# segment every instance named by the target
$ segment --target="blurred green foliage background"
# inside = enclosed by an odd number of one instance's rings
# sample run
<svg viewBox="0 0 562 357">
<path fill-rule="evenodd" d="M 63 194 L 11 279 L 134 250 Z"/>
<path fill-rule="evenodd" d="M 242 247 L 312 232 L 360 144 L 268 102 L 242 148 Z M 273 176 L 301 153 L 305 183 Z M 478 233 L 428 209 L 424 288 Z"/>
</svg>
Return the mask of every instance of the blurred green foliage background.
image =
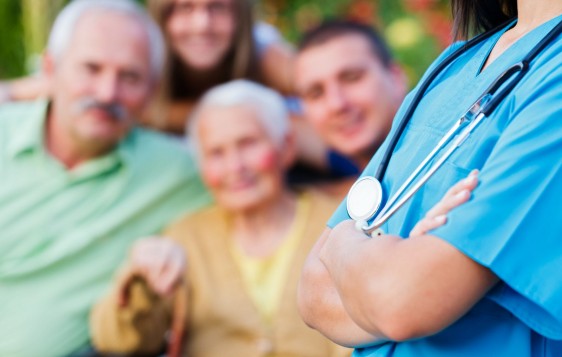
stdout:
<svg viewBox="0 0 562 357">
<path fill-rule="evenodd" d="M 296 43 L 302 33 L 325 18 L 336 17 L 351 18 L 377 27 L 388 41 L 398 60 L 404 67 L 412 84 L 416 82 L 427 67 L 440 51 L 451 42 L 451 28 L 449 0 L 255 0 L 257 17 L 276 26 L 290 42 Z M 57 13 L 69 0 L 0 0 L 0 78 L 14 78 L 37 70 L 39 57 L 45 45 L 50 27 Z M 145 0 L 136 0 L 143 4 Z"/>
<path fill-rule="evenodd" d="M 451 13 L 449 0 L 262 0 L 257 4 L 258 16 L 268 22 L 273 24 L 293 43 L 297 43 L 301 33 L 319 23 L 322 19 L 336 17 L 343 17 L 352 19 L 375 26 L 384 36 L 395 54 L 398 61 L 404 67 L 412 85 L 416 83 L 427 67 L 445 47 L 451 43 Z"/>
</svg>

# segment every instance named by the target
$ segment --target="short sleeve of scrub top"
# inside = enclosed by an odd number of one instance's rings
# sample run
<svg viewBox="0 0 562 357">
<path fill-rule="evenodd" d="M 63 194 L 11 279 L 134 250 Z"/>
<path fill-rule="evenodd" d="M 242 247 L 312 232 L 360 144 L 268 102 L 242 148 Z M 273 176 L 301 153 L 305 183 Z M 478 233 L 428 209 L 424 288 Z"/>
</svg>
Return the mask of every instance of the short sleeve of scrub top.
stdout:
<svg viewBox="0 0 562 357">
<path fill-rule="evenodd" d="M 494 290 L 489 297 L 506 308 L 532 328 L 548 337 L 562 339 L 562 129 L 562 72 L 559 68 L 552 68 L 551 74 L 533 82 L 533 91 L 523 93 L 510 103 L 518 109 L 513 111 L 511 121 L 502 133 L 481 169 L 480 183 L 469 202 L 450 213 L 446 225 L 431 233 L 449 242 L 478 263 L 491 269 L 506 285 Z"/>
<path fill-rule="evenodd" d="M 510 94 L 424 186 L 384 227 L 386 232 L 406 237 L 415 224 L 444 194 L 451 186 L 475 168 L 480 170 L 479 183 L 470 201 L 449 213 L 447 224 L 430 233 L 448 242 L 476 262 L 488 268 L 501 280 L 470 312 L 438 334 L 421 339 L 357 350 L 355 356 L 415 356 L 419 355 L 446 356 L 453 352 L 455 356 L 483 355 L 552 356 L 562 355 L 562 344 L 553 340 L 562 340 L 562 213 L 560 209 L 562 196 L 562 55 L 562 38 L 552 43 L 532 62 L 528 73 Z M 482 71 L 482 66 L 501 33 L 470 50 L 440 75 L 428 90 L 397 145 L 382 184 L 384 192 L 394 192 L 419 163 L 452 124 L 505 69 L 522 59 L 562 17 L 558 17 L 528 33 Z M 344 202 L 327 224 L 332 227 L 348 217 Z M 382 150 L 378 151 L 363 174 L 373 174 L 379 163 Z M 484 305 L 492 312 L 478 322 L 474 310 Z M 474 337 L 475 326 L 484 327 L 489 336 Z"/>
</svg>

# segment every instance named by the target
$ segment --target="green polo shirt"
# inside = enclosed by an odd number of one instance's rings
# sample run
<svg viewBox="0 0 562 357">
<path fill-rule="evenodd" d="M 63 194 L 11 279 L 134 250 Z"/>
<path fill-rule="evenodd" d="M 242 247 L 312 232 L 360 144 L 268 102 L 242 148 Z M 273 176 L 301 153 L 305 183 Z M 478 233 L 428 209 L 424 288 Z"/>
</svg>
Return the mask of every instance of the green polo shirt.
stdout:
<svg viewBox="0 0 562 357">
<path fill-rule="evenodd" d="M 103 157 L 87 162 L 70 171 L 46 152 L 43 141 L 47 102 L 38 101 L 0 106 L 0 356 L 13 357 L 36 357 L 62 356 L 85 347 L 89 342 L 88 319 L 90 307 L 106 291 L 116 269 L 125 259 L 128 249 L 137 238 L 158 233 L 169 222 L 183 214 L 206 205 L 211 200 L 199 177 L 192 160 L 181 144 L 160 134 L 137 128 L 130 133 L 113 152 Z"/>
</svg>

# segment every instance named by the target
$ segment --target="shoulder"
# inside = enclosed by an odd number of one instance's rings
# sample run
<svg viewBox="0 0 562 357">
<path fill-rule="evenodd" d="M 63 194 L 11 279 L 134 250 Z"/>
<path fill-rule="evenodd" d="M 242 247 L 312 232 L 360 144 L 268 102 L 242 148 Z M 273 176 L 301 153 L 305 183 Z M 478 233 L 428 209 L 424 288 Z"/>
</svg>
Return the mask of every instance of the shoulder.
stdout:
<svg viewBox="0 0 562 357">
<path fill-rule="evenodd" d="M 167 174 L 174 173 L 181 173 L 191 175 L 197 172 L 196 164 L 192 154 L 182 140 L 151 130 L 138 127 L 133 129 L 125 140 L 125 150 L 136 158 L 134 161 L 141 161 L 138 163 L 144 167 L 150 167 L 154 170 Z"/>
<path fill-rule="evenodd" d="M 313 206 L 321 207 L 325 207 L 327 209 L 337 207 L 341 199 L 318 189 L 308 188 L 304 190 L 303 189 L 302 194 L 310 197 L 311 202 Z"/>
<path fill-rule="evenodd" d="M 192 267 L 209 265 L 209 259 L 219 259 L 225 250 L 229 236 L 228 221 L 223 210 L 215 204 L 201 210 L 187 214 L 170 224 L 164 231 L 164 236 L 176 242 L 185 250 Z"/>
<path fill-rule="evenodd" d="M 13 128 L 17 125 L 19 126 L 23 120 L 29 117 L 36 116 L 44 114 L 48 105 L 48 102 L 44 100 L 39 100 L 35 101 L 21 101 L 4 103 L 0 105 L 0 126 L 3 128 Z"/>
<path fill-rule="evenodd" d="M 119 146 L 119 154 L 123 156 L 127 168 L 131 173 L 131 177 L 149 192 L 154 195 L 160 194 L 187 208 L 187 211 L 194 211 L 209 205 L 212 199 L 203 182 L 192 154 L 181 141 L 151 130 L 135 128 Z"/>
<path fill-rule="evenodd" d="M 552 91 L 562 92 L 562 86 L 560 86 L 560 82 L 562 75 L 562 56 L 559 55 L 562 50 L 562 41 L 557 41 L 552 43 L 529 64 L 529 73 L 525 76 L 525 80 L 521 83 L 531 87 L 544 90 L 545 89 Z"/>
<path fill-rule="evenodd" d="M 4 152 L 9 147 L 10 143 L 20 140 L 22 137 L 26 137 L 39 129 L 36 129 L 41 125 L 44 119 L 48 105 L 47 100 L 38 100 L 36 101 L 23 101 L 3 103 L 0 107 L 0 152 Z"/>
<path fill-rule="evenodd" d="M 562 41 L 557 41 L 549 46 L 530 63 L 528 71 L 521 80 L 519 84 L 513 90 L 514 95 L 506 100 L 505 111 L 510 118 L 510 122 L 515 124 L 519 121 L 522 121 L 521 125 L 527 128 L 541 128 L 545 132 L 549 132 L 554 133 L 554 130 L 562 130 L 562 125 L 559 119 L 562 114 L 562 106 L 560 105 L 562 98 L 562 58 L 559 54 L 562 49 Z"/>
<path fill-rule="evenodd" d="M 166 229 L 164 235 L 174 240 L 187 244 L 191 241 L 199 241 L 201 235 L 213 235 L 219 230 L 223 229 L 225 222 L 225 213 L 221 208 L 214 204 L 195 212 L 187 214 L 170 224 Z"/>
<path fill-rule="evenodd" d="M 167 155 L 171 152 L 182 153 L 182 152 L 187 153 L 188 151 L 182 140 L 162 133 L 154 130 L 140 127 L 135 127 L 131 132 L 127 140 L 132 141 L 136 151 L 144 153 L 151 153 L 155 156 Z"/>
</svg>

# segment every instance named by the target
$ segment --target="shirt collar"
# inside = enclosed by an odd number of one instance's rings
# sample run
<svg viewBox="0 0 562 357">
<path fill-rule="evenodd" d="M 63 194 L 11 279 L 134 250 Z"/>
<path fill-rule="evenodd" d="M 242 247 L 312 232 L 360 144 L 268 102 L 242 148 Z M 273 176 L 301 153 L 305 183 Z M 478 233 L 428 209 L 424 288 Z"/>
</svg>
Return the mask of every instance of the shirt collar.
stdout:
<svg viewBox="0 0 562 357">
<path fill-rule="evenodd" d="M 21 118 L 21 123 L 18 130 L 8 145 L 8 152 L 13 159 L 27 152 L 37 151 L 47 154 L 47 150 L 45 146 L 45 125 L 50 101 L 46 100 L 40 100 L 28 103 L 31 107 L 26 116 Z M 80 176 L 84 175 L 89 176 L 98 173 L 113 169 L 119 165 L 125 165 L 131 163 L 134 159 L 134 153 L 136 144 L 136 132 L 140 129 L 136 128 L 132 128 L 125 138 L 123 138 L 116 148 L 105 156 L 93 159 L 77 167 L 74 173 Z"/>
</svg>

